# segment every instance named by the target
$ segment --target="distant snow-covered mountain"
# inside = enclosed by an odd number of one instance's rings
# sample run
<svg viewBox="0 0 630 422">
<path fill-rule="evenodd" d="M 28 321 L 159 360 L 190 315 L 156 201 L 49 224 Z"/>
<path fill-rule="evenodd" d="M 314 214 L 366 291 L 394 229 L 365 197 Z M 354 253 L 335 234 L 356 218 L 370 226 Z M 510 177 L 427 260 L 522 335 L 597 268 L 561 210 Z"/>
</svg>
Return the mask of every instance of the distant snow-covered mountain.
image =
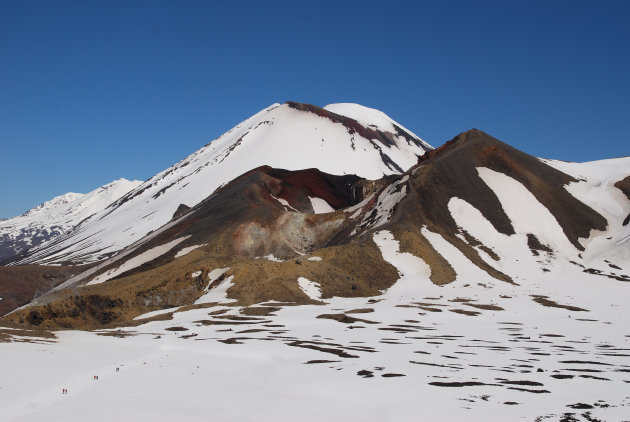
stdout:
<svg viewBox="0 0 630 422">
<path fill-rule="evenodd" d="M 19 254 L 28 249 L 42 244 L 66 232 L 81 222 L 104 209 L 109 205 L 140 184 L 140 181 L 131 181 L 124 179 L 119 179 L 86 194 L 70 192 L 47 201 L 27 211 L 22 215 L 0 221 L 0 262 Z"/>
<path fill-rule="evenodd" d="M 415 164 L 420 156 L 434 148 L 380 111 L 354 104 L 334 104 L 321 108 L 306 104 L 289 102 L 269 106 L 173 166 L 157 174 L 128 193 L 73 230 L 33 250 L 17 263 L 89 263 L 108 257 L 170 221 L 180 206 L 194 207 L 216 190 L 247 171 L 263 165 L 290 170 L 314 168 L 333 175 L 354 174 L 366 179 L 378 179 L 386 175 L 401 174 Z"/>
</svg>

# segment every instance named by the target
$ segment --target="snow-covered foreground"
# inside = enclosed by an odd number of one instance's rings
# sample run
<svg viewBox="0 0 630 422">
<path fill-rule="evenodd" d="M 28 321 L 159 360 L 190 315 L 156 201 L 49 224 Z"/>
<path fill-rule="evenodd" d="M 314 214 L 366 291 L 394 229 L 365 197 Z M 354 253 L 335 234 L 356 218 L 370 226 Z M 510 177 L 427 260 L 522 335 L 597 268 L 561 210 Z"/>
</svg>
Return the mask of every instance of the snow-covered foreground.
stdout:
<svg viewBox="0 0 630 422">
<path fill-rule="evenodd" d="M 401 271 L 401 280 L 381 296 L 373 298 L 329 298 L 324 305 L 290 306 L 274 302 L 257 306 L 277 308 L 272 315 L 225 305 L 174 313 L 172 320 L 154 321 L 116 333 L 60 332 L 57 342 L 0 343 L 0 421 L 157 421 L 178 419 L 188 421 L 313 421 L 329 420 L 366 421 L 439 420 L 453 421 L 502 420 L 559 420 L 571 413 L 576 420 L 630 420 L 630 315 L 629 310 L 630 284 L 582 272 L 580 268 L 557 259 L 552 271 L 519 278 L 519 286 L 490 279 L 487 275 L 470 271 L 453 256 L 451 261 L 460 276 L 456 282 L 440 288 L 427 280 L 430 269 L 416 256 L 398 253 L 398 245 L 389 232 L 382 231 L 373 236 L 386 258 Z M 547 300 L 585 310 L 543 306 L 531 295 L 548 296 Z"/>
</svg>

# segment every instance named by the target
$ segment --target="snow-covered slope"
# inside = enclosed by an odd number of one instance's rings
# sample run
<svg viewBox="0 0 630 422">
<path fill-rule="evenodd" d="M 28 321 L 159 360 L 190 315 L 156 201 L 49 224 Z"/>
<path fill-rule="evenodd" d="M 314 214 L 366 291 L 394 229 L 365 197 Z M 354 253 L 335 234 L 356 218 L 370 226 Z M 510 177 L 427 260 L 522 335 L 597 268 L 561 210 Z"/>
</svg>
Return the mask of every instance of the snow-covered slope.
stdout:
<svg viewBox="0 0 630 422">
<path fill-rule="evenodd" d="M 218 188 L 246 172 L 262 165 L 292 170 L 315 168 L 334 175 L 353 174 L 370 179 L 377 179 L 385 175 L 400 174 L 416 163 L 419 156 L 433 148 L 381 112 L 353 104 L 330 105 L 325 109 L 291 102 L 284 104 L 275 104 L 261 111 L 180 162 L 153 177 L 94 217 L 71 232 L 35 250 L 19 263 L 54 263 L 68 261 L 79 263 L 93 262 L 110 255 L 133 243 L 171 220 L 180 203 L 193 207 L 210 195 Z"/>
<path fill-rule="evenodd" d="M 99 212 L 137 186 L 142 182 L 119 179 L 86 194 L 74 193 L 70 192 L 47 201 L 19 216 L 0 221 L 0 262 L 18 254 L 23 251 L 41 244 L 69 230 L 87 218 Z"/>
<path fill-rule="evenodd" d="M 547 164 L 577 179 L 574 183 L 569 184 L 566 188 L 573 196 L 595 210 L 607 219 L 609 225 L 606 231 L 593 233 L 591 237 L 582 242 L 586 248 L 583 257 L 588 260 L 596 260 L 604 255 L 618 262 L 630 263 L 630 225 L 626 219 L 629 211 L 630 201 L 616 184 L 630 175 L 630 157 L 619 158 L 580 163 L 576 163 L 553 160 L 542 160 Z"/>
</svg>

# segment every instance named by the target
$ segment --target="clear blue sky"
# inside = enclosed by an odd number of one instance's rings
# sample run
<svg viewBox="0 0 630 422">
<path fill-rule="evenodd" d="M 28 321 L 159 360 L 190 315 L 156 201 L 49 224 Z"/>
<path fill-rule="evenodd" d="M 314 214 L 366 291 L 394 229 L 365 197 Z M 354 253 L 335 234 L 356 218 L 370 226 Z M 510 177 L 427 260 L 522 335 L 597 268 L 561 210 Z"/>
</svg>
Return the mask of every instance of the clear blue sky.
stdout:
<svg viewBox="0 0 630 422">
<path fill-rule="evenodd" d="M 66 191 L 87 192 L 116 178 L 145 179 L 173 164 L 270 103 L 293 100 L 322 106 L 334 102 L 355 102 L 382 110 L 435 146 L 474 126 L 533 155 L 576 161 L 630 155 L 630 1 L 498 1 L 494 2 L 450 1 L 156 1 L 56 1 L 0 0 L 0 217 L 10 217 Z"/>
</svg>

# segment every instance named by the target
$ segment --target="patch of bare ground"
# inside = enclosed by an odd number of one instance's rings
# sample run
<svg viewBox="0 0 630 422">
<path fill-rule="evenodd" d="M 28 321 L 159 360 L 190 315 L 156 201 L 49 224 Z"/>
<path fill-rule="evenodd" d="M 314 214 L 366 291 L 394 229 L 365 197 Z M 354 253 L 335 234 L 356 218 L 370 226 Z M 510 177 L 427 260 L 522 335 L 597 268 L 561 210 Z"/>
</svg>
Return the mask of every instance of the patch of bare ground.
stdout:
<svg viewBox="0 0 630 422">
<path fill-rule="evenodd" d="M 365 313 L 369 313 L 374 312 L 374 308 L 361 308 L 359 309 L 355 309 L 344 312 L 347 314 Z"/>
<path fill-rule="evenodd" d="M 271 322 L 264 318 L 260 318 L 251 316 L 227 315 L 216 315 L 215 317 L 216 319 L 220 319 L 236 321 L 241 321 L 262 322 Z"/>
<path fill-rule="evenodd" d="M 460 297 L 453 299 L 449 300 L 449 302 L 460 303 L 464 303 L 471 302 L 475 301 L 473 299 L 465 298 L 458 298 Z"/>
<path fill-rule="evenodd" d="M 460 370 L 463 369 L 460 365 L 451 365 L 439 364 L 427 362 L 423 362 L 415 361 L 411 360 L 410 363 L 418 365 L 445 368 Z"/>
<path fill-rule="evenodd" d="M 588 310 L 580 307 L 570 305 L 566 305 L 560 304 L 550 299 L 546 296 L 538 295 L 533 295 L 533 300 L 543 306 L 548 307 L 552 307 L 565 309 L 570 311 L 583 312 L 588 312 Z"/>
<path fill-rule="evenodd" d="M 127 326 L 135 326 L 145 324 L 149 322 L 157 321 L 161 321 L 172 320 L 173 318 L 173 313 L 175 312 L 167 312 L 169 313 L 164 313 L 152 316 L 153 317 L 143 318 L 139 318 L 141 319 L 131 321 L 125 324 Z"/>
<path fill-rule="evenodd" d="M 540 252 L 553 253 L 552 249 L 547 245 L 542 244 L 536 236 L 531 233 L 527 233 L 527 243 L 530 250 L 534 256 L 538 256 Z"/>
<path fill-rule="evenodd" d="M 447 382 L 433 381 L 428 383 L 430 384 L 428 385 L 443 387 L 465 387 L 478 386 L 497 385 L 495 384 L 491 384 L 475 381 L 452 382 Z"/>
<path fill-rule="evenodd" d="M 359 358 L 359 356 L 351 354 L 338 347 L 333 347 L 323 346 L 314 342 L 296 341 L 292 341 L 294 342 L 285 343 L 289 346 L 295 347 L 306 348 L 336 355 L 343 358 Z"/>
<path fill-rule="evenodd" d="M 497 378 L 496 380 L 502 384 L 512 385 L 527 386 L 543 386 L 545 385 L 539 382 L 526 380 L 509 380 L 501 378 Z"/>
<path fill-rule="evenodd" d="M 438 308 L 434 308 L 432 307 L 419 305 L 418 308 L 419 308 L 425 311 L 432 312 L 442 312 L 442 310 Z"/>
<path fill-rule="evenodd" d="M 373 371 L 367 370 L 361 370 L 357 372 L 357 375 L 362 377 L 365 378 L 372 378 L 374 375 Z"/>
<path fill-rule="evenodd" d="M 621 281 L 628 282 L 630 282 L 630 276 L 623 274 L 619 275 L 615 273 L 607 273 L 601 270 L 593 268 L 584 268 L 583 272 L 591 274 L 598 275 Z"/>
<path fill-rule="evenodd" d="M 449 311 L 460 314 L 470 316 L 475 316 L 480 314 L 480 312 L 468 310 L 460 309 L 449 309 Z"/>
<path fill-rule="evenodd" d="M 573 404 L 570 404 L 566 406 L 573 409 L 581 409 L 579 410 L 588 409 L 593 409 L 594 407 L 594 406 L 589 404 L 583 403 L 577 403 Z"/>
<path fill-rule="evenodd" d="M 247 337 L 230 337 L 232 338 L 222 339 L 217 341 L 224 343 L 225 344 L 244 344 L 243 341 L 244 340 L 250 340 L 253 338 Z"/>
<path fill-rule="evenodd" d="M 260 323 L 271 322 L 270 320 L 256 321 L 251 321 L 217 320 L 206 320 L 202 320 L 192 321 L 195 323 L 207 326 L 212 325 L 237 325 L 256 324 Z"/>
<path fill-rule="evenodd" d="M 363 319 L 359 318 L 351 317 L 345 314 L 323 314 L 316 317 L 319 319 L 329 319 L 337 321 L 343 323 L 347 324 L 351 324 L 359 322 L 370 324 L 378 324 L 378 322 Z"/>
<path fill-rule="evenodd" d="M 609 378 L 601 377 L 590 375 L 583 374 L 578 376 L 581 378 L 584 378 L 597 380 L 602 381 L 611 381 Z"/>
<path fill-rule="evenodd" d="M 170 331 L 188 331 L 188 329 L 184 327 L 179 326 L 176 326 L 172 327 L 168 327 L 163 330 Z"/>
<path fill-rule="evenodd" d="M 526 392 L 537 394 L 541 394 L 550 393 L 550 391 L 549 390 L 539 389 L 529 389 L 518 387 L 507 387 L 508 389 L 517 391 Z"/>
<path fill-rule="evenodd" d="M 53 333 L 47 330 L 14 328 L 0 327 L 0 342 L 28 342 L 40 340 L 46 340 L 51 341 L 57 339 L 57 336 Z"/>
<path fill-rule="evenodd" d="M 413 305 L 424 306 L 431 306 L 444 307 L 449 305 L 439 303 L 421 302 L 412 302 Z"/>
<path fill-rule="evenodd" d="M 391 331 L 400 334 L 413 333 L 418 331 L 419 330 L 413 329 L 405 328 L 393 326 L 390 326 L 386 327 L 380 327 L 377 329 L 384 331 Z"/>
<path fill-rule="evenodd" d="M 219 309 L 221 310 L 217 310 L 209 312 L 208 315 L 212 316 L 215 315 L 219 315 L 224 314 L 229 310 L 225 309 Z"/>
<path fill-rule="evenodd" d="M 500 259 L 498 255 L 489 247 L 485 245 L 480 241 L 465 230 L 460 228 L 460 232 L 466 241 L 470 246 L 475 247 L 483 251 L 491 257 L 495 261 L 499 261 Z"/>
<path fill-rule="evenodd" d="M 282 307 L 274 307 L 258 306 L 254 307 L 253 305 L 249 307 L 245 307 L 240 310 L 241 314 L 249 316 L 266 316 L 273 315 L 273 313 L 279 311 Z"/>
<path fill-rule="evenodd" d="M 473 307 L 478 309 L 487 310 L 498 311 L 502 311 L 505 309 L 497 305 L 489 304 L 466 303 L 465 304 L 465 305 Z"/>
<path fill-rule="evenodd" d="M 237 331 L 237 333 L 242 334 L 249 333 L 266 332 L 270 332 L 270 330 L 266 329 L 262 329 L 255 328 L 251 329 L 247 329 L 239 331 Z"/>
<path fill-rule="evenodd" d="M 196 333 L 190 333 L 192 334 L 188 334 L 180 336 L 178 337 L 184 339 L 192 338 L 198 336 L 198 334 Z"/>
<path fill-rule="evenodd" d="M 137 333 L 132 331 L 125 331 L 118 329 L 119 330 L 105 331 L 99 331 L 95 333 L 100 336 L 112 337 L 123 338 L 135 336 L 137 335 Z"/>
</svg>

